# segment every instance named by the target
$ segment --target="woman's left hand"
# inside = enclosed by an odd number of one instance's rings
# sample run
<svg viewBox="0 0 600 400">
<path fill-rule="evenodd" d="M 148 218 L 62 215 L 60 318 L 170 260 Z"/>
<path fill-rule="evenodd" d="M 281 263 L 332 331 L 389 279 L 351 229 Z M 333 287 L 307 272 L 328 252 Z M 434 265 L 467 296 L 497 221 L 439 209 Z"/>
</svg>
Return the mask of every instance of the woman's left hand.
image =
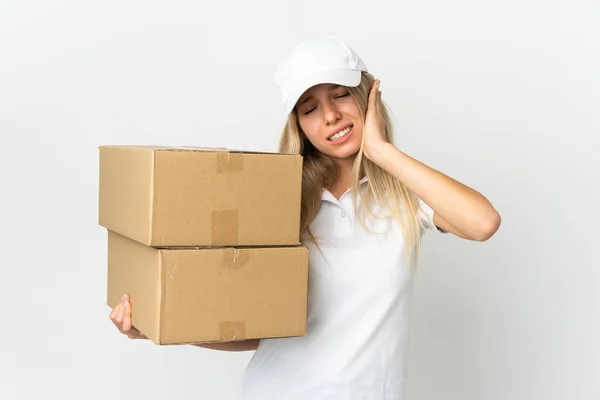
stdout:
<svg viewBox="0 0 600 400">
<path fill-rule="evenodd" d="M 385 140 L 385 122 L 382 115 L 381 108 L 381 100 L 380 81 L 376 79 L 373 83 L 369 96 L 365 121 L 363 129 L 364 141 L 364 155 L 369 159 L 374 162 L 373 158 L 376 157 L 378 150 L 390 144 L 389 142 Z"/>
</svg>

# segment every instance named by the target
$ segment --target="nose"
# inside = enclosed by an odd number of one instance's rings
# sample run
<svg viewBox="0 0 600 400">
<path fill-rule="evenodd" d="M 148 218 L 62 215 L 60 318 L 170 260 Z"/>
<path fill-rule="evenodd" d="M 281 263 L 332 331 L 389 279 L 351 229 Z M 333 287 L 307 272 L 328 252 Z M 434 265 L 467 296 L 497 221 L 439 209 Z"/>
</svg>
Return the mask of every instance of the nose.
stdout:
<svg viewBox="0 0 600 400">
<path fill-rule="evenodd" d="M 329 125 L 334 124 L 341 118 L 341 114 L 335 104 L 329 103 L 327 103 L 322 106 L 323 112 L 323 117 L 325 122 Z"/>
</svg>

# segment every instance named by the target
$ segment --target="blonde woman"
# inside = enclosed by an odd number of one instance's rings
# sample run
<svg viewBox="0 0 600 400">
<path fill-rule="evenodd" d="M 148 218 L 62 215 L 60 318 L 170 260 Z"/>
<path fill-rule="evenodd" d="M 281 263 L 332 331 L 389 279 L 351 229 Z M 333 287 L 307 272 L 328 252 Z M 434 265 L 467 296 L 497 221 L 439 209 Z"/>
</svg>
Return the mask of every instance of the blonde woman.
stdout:
<svg viewBox="0 0 600 400">
<path fill-rule="evenodd" d="M 276 81 L 281 90 L 288 119 L 281 136 L 280 152 L 304 155 L 301 220 L 301 235 L 309 250 L 309 287 L 307 335 L 302 337 L 254 340 L 200 346 L 227 351 L 256 350 L 245 372 L 242 388 L 243 400 L 349 400 L 353 399 L 390 400 L 404 399 L 409 309 L 414 271 L 417 264 L 421 238 L 427 229 L 455 235 L 468 240 L 485 241 L 496 232 L 500 224 L 500 216 L 487 199 L 476 191 L 414 159 L 393 145 L 391 120 L 381 99 L 380 83 L 368 71 L 362 59 L 348 46 L 331 35 L 300 42 L 287 56 L 278 67 Z M 131 325 L 131 307 L 126 296 L 110 315 L 121 332 L 132 338 L 144 337 Z"/>
</svg>

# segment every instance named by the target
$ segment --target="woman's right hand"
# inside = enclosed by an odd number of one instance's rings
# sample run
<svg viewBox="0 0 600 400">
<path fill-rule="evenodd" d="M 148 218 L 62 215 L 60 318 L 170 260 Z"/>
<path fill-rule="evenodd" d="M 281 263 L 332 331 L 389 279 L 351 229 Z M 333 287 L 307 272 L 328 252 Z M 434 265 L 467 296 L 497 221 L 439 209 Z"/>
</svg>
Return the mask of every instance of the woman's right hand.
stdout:
<svg viewBox="0 0 600 400">
<path fill-rule="evenodd" d="M 130 300 L 128 295 L 123 295 L 118 305 L 111 311 L 110 316 L 111 321 L 112 321 L 122 334 L 126 335 L 129 339 L 146 339 L 148 338 L 139 331 L 139 330 L 132 326 L 131 311 L 131 305 Z"/>
</svg>

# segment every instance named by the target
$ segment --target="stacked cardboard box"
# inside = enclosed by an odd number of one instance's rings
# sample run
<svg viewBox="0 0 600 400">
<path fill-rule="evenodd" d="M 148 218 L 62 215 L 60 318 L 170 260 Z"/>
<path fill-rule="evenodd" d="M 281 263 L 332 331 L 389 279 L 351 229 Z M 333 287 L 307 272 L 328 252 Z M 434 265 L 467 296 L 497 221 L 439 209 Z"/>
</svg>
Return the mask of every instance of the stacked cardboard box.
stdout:
<svg viewBox="0 0 600 400">
<path fill-rule="evenodd" d="M 117 305 L 122 294 L 130 294 L 133 325 L 157 344 L 173 344 L 213 342 L 306 335 L 308 250 L 299 243 L 302 156 L 214 149 L 138 146 L 101 146 L 100 154 L 99 224 L 108 229 L 108 272 L 107 303 L 111 308 Z"/>
</svg>

